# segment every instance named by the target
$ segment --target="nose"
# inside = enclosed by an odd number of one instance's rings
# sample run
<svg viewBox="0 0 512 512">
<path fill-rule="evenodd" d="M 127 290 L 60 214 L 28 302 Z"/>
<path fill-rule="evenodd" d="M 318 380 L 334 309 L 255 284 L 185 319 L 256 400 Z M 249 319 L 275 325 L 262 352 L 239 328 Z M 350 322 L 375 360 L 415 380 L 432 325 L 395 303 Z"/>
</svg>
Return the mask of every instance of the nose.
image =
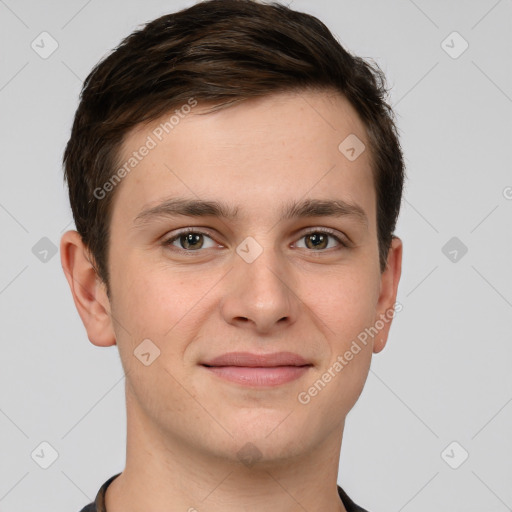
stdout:
<svg viewBox="0 0 512 512">
<path fill-rule="evenodd" d="M 234 256 L 234 268 L 228 275 L 227 289 L 221 303 L 221 312 L 225 322 L 240 328 L 250 329 L 259 334 L 269 334 L 274 331 L 282 329 L 295 323 L 298 317 L 300 306 L 300 301 L 295 292 L 296 285 L 292 273 L 287 269 L 286 262 L 276 256 L 271 249 L 265 249 L 257 259 L 249 263 L 237 255 Z"/>
</svg>

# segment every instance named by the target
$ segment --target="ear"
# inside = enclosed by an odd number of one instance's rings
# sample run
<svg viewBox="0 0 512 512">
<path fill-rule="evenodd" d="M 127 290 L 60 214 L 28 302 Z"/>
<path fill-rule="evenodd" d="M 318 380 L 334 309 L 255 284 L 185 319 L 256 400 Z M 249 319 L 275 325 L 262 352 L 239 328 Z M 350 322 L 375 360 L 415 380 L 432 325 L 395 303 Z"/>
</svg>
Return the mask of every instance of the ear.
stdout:
<svg viewBox="0 0 512 512">
<path fill-rule="evenodd" d="M 402 242 L 400 238 L 393 236 L 390 248 L 388 252 L 387 264 L 386 268 L 381 275 L 380 293 L 377 305 L 377 315 L 374 322 L 379 326 L 383 323 L 384 325 L 376 335 L 374 339 L 373 352 L 378 353 L 385 348 L 394 313 L 393 311 L 396 300 L 398 286 L 401 274 L 402 254 Z"/>
<path fill-rule="evenodd" d="M 61 238 L 60 246 L 61 264 L 70 287 L 75 305 L 87 332 L 89 340 L 96 346 L 109 346 L 117 344 L 111 318 L 110 302 L 106 293 L 106 286 L 100 279 L 90 261 L 89 252 L 83 243 L 80 234 L 76 231 L 72 230 L 66 232 Z"/>
</svg>

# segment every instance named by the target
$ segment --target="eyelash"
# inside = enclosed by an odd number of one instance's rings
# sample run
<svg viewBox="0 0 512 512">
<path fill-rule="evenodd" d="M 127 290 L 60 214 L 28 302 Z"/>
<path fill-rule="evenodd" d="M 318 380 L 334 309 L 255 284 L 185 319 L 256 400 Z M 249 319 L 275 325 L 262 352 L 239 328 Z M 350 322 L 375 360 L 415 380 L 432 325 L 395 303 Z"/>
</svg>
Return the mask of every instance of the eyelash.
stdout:
<svg viewBox="0 0 512 512">
<path fill-rule="evenodd" d="M 166 247 L 170 247 L 178 252 L 187 253 L 194 253 L 201 252 L 203 249 L 189 250 L 173 246 L 172 243 L 180 238 L 181 236 L 189 234 L 197 234 L 206 236 L 214 240 L 214 238 L 207 232 L 192 228 L 186 228 L 175 234 L 171 237 L 163 241 L 163 245 Z M 327 235 L 335 239 L 340 244 L 341 248 L 349 248 L 350 246 L 349 242 L 344 240 L 336 235 L 334 231 L 327 228 L 317 229 L 313 228 L 302 234 L 298 240 L 302 239 L 311 234 L 320 234 Z M 336 248 L 330 248 L 328 249 L 321 249 L 316 251 L 310 248 L 310 252 L 316 252 L 321 253 Z"/>
</svg>

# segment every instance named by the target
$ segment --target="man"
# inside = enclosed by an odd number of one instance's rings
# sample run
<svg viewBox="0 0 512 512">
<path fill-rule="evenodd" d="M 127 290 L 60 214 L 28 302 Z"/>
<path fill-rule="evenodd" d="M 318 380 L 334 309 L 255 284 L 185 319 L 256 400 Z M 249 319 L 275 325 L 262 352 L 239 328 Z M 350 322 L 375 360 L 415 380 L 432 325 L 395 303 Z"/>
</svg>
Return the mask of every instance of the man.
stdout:
<svg viewBox="0 0 512 512">
<path fill-rule="evenodd" d="M 61 262 L 90 342 L 101 347 L 117 344 L 126 378 L 127 434 L 126 468 L 106 481 L 85 512 L 264 511 L 364 511 L 336 484 L 345 418 L 361 394 L 373 354 L 384 349 L 394 312 L 401 269 L 402 243 L 393 233 L 399 212 L 404 174 L 402 155 L 380 71 L 346 52 L 318 19 L 277 4 L 264 4 L 249 0 L 209 0 L 153 21 L 129 36 L 87 76 L 63 161 L 77 231 L 66 231 L 61 240 Z"/>
</svg>

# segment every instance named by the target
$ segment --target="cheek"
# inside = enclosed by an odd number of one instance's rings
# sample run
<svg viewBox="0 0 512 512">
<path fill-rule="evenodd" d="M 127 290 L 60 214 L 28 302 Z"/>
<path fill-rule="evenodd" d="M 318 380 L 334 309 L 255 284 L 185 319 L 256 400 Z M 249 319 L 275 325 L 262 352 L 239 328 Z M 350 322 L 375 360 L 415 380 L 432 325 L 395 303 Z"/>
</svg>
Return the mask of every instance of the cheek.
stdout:
<svg viewBox="0 0 512 512">
<path fill-rule="evenodd" d="M 358 274 L 354 272 L 352 267 L 351 272 L 346 269 L 346 275 L 331 278 L 325 288 L 326 292 L 323 299 L 318 298 L 316 311 L 323 314 L 324 321 L 330 327 L 326 332 L 329 354 L 321 371 L 321 378 L 329 379 L 330 390 L 323 399 L 326 408 L 330 407 L 329 402 L 334 395 L 340 409 L 348 411 L 352 408 L 360 395 L 367 377 L 372 357 L 372 339 L 367 336 L 365 329 L 372 325 L 375 317 L 376 293 L 376 285 L 369 272 Z M 330 399 L 326 398 L 328 394 L 332 395 Z"/>
<path fill-rule="evenodd" d="M 208 291 L 213 288 L 218 279 L 216 274 L 209 273 L 191 272 L 168 265 L 164 262 L 149 262 L 148 258 L 127 258 L 123 263 L 124 268 L 119 270 L 114 288 L 116 292 L 115 302 L 116 306 L 115 313 L 125 329 L 121 329 L 120 335 L 132 337 L 132 344 L 139 342 L 146 338 L 153 339 L 160 346 L 171 346 L 170 340 L 177 338 L 186 340 L 188 331 L 197 328 L 198 323 L 197 318 L 204 314 L 209 301 L 204 299 Z M 178 351 L 177 343 L 172 343 Z M 121 276 L 131 276 L 128 279 Z"/>
<path fill-rule="evenodd" d="M 349 337 L 356 336 L 363 329 L 373 322 L 375 317 L 379 283 L 371 270 L 367 268 L 358 270 L 347 266 L 331 273 L 320 280 L 316 279 L 316 285 L 313 290 L 309 285 L 309 304 L 317 316 L 322 319 L 331 335 L 338 339 L 348 341 Z"/>
</svg>

